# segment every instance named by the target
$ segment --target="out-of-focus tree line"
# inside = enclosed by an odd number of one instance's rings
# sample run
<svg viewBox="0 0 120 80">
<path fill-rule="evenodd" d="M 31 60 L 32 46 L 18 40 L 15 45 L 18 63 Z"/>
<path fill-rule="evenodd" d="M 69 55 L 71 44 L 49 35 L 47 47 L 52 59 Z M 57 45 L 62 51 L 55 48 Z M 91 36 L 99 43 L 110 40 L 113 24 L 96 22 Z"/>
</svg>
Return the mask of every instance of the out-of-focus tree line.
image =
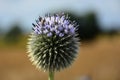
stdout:
<svg viewBox="0 0 120 80">
<path fill-rule="evenodd" d="M 110 35 L 114 35 L 118 33 L 118 30 L 112 29 L 114 30 L 104 31 L 102 30 L 98 24 L 96 16 L 96 14 L 91 12 L 91 13 L 86 14 L 83 16 L 79 16 L 71 12 L 67 12 L 64 14 L 68 14 L 70 18 L 70 20 L 75 21 L 77 21 L 75 22 L 79 25 L 78 27 L 77 34 L 78 32 L 78 37 L 79 37 L 81 41 L 91 41 L 97 37 L 98 35 L 102 34 L 106 34 L 112 36 Z M 16 43 L 20 41 L 23 35 L 24 37 L 25 35 L 22 28 L 19 24 L 12 25 L 12 28 L 8 31 L 5 33 L 3 32 L 1 28 L 0 29 L 0 36 L 4 36 L 3 39 L 6 43 Z M 31 26 L 32 28 L 32 25 Z"/>
<path fill-rule="evenodd" d="M 100 33 L 101 33 L 100 27 L 99 26 L 97 22 L 96 15 L 94 13 L 90 13 L 86 15 L 82 16 L 78 16 L 72 13 L 68 13 L 69 17 L 70 15 L 70 20 L 74 21 L 75 20 L 79 26 L 78 27 L 77 34 L 78 32 L 78 37 L 79 37 L 81 41 L 88 41 L 93 39 Z"/>
<path fill-rule="evenodd" d="M 3 41 L 8 44 L 15 44 L 19 42 L 21 40 L 22 36 L 24 36 L 23 32 L 24 34 L 23 30 L 19 24 L 13 24 L 15 25 L 11 25 L 11 27 L 8 31 L 4 32 L 3 32 L 1 28 L 0 30 L 0 36 L 2 37 L 0 37 L 2 40 Z"/>
</svg>

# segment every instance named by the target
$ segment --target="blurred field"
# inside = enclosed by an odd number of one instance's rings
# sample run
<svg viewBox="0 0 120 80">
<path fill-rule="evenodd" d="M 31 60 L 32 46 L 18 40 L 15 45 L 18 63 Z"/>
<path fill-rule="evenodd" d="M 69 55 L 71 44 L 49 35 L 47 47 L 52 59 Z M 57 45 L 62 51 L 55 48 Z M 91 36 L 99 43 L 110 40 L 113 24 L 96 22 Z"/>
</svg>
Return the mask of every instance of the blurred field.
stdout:
<svg viewBox="0 0 120 80">
<path fill-rule="evenodd" d="M 120 36 L 105 37 L 101 36 L 103 37 L 98 37 L 97 39 L 90 43 L 84 43 L 86 44 L 81 43 L 79 55 L 75 62 L 74 63 L 71 67 L 63 71 L 59 72 L 57 72 L 55 76 L 55 80 L 80 80 L 80 77 L 85 76 L 89 76 L 93 79 L 91 80 L 120 80 L 120 42 Z M 15 45 L 11 46 L 5 45 L 2 43 L 0 43 L 0 80 L 47 80 L 47 76 L 48 76 L 47 72 L 39 71 L 32 65 L 27 56 L 26 49 L 26 36 L 19 45 Z"/>
</svg>

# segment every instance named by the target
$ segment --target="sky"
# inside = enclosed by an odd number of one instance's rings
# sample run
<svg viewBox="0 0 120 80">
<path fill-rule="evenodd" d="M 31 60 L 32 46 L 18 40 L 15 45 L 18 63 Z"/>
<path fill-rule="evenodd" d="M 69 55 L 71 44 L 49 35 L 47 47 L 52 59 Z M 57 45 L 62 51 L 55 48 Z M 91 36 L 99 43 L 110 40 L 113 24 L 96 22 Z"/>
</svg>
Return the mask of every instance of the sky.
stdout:
<svg viewBox="0 0 120 80">
<path fill-rule="evenodd" d="M 105 29 L 120 28 L 120 0 L 0 0 L 0 26 L 1 24 L 0 28 L 4 28 L 6 29 L 10 27 L 10 25 L 15 23 L 16 22 L 20 22 L 21 25 L 25 27 L 25 29 L 31 29 L 32 25 L 31 24 L 35 22 L 35 18 L 36 19 L 40 16 L 44 16 L 45 13 L 48 13 L 52 11 L 58 10 L 64 10 L 64 9 L 72 11 L 78 13 L 83 14 L 90 11 L 94 11 L 97 15 L 97 18 L 100 25 Z"/>
</svg>

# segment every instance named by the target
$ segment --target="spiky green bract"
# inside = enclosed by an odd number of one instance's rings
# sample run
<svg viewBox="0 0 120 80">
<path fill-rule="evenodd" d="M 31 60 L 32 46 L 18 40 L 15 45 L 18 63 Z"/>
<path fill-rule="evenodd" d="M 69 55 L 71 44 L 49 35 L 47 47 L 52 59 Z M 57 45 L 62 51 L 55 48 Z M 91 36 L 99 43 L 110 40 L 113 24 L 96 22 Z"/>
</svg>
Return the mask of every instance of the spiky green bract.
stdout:
<svg viewBox="0 0 120 80">
<path fill-rule="evenodd" d="M 39 34 L 39 32 L 37 32 L 41 30 L 35 30 L 33 31 L 29 39 L 28 46 L 28 51 L 30 59 L 33 63 L 33 64 L 37 66 L 37 68 L 42 68 L 43 70 L 52 72 L 59 71 L 62 69 L 66 68 L 72 64 L 72 63 L 75 59 L 78 52 L 78 47 L 79 49 L 78 44 L 79 46 L 78 42 L 78 38 L 76 38 L 76 34 L 74 33 L 75 27 L 72 32 L 70 31 L 71 27 L 70 27 L 67 32 L 66 34 L 64 31 L 66 28 L 64 28 L 62 30 L 57 29 L 52 32 L 50 29 L 46 28 L 44 28 L 44 30 L 47 29 L 48 31 L 47 30 L 48 34 L 50 31 L 52 34 L 53 35 L 48 35 L 45 33 L 44 32 Z M 63 27 L 63 23 L 59 21 L 61 18 L 61 16 L 59 20 L 58 18 L 58 20 L 59 24 L 56 22 L 54 20 L 54 24 L 55 23 L 57 23 L 52 25 L 52 29 L 53 28 L 55 27 L 60 25 L 62 27 Z M 39 27 L 43 27 L 42 28 L 46 25 L 43 26 L 36 26 L 34 27 L 38 27 L 34 29 L 39 29 Z M 57 34 L 54 32 L 57 30 L 60 32 L 59 34 Z M 64 25 L 69 27 L 72 24 L 68 23 L 70 24 Z M 60 35 L 60 34 L 61 32 L 64 35 Z M 44 24 L 46 20 L 44 18 Z M 56 18 L 55 15 L 54 18 Z M 50 25 L 49 23 L 48 25 Z M 41 20 L 40 21 L 41 23 Z"/>
</svg>

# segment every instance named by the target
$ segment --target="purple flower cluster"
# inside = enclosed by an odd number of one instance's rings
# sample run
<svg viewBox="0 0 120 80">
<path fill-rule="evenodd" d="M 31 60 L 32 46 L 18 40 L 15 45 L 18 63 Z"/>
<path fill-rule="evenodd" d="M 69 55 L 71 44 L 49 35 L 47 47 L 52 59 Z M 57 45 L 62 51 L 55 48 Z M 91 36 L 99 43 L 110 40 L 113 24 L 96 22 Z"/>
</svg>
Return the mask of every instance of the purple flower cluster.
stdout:
<svg viewBox="0 0 120 80">
<path fill-rule="evenodd" d="M 59 35 L 57 36 L 62 37 L 66 35 L 74 35 L 75 33 L 75 26 L 74 28 L 75 24 L 74 24 L 68 20 L 68 18 L 63 14 L 61 15 L 57 14 L 56 14 L 52 16 L 48 15 L 43 18 L 41 17 L 40 16 L 38 21 L 37 19 L 36 22 L 38 24 L 33 24 L 34 28 L 33 26 L 33 29 L 35 33 L 40 35 L 43 34 L 48 35 L 46 36 L 51 37 L 53 35 Z"/>
</svg>

